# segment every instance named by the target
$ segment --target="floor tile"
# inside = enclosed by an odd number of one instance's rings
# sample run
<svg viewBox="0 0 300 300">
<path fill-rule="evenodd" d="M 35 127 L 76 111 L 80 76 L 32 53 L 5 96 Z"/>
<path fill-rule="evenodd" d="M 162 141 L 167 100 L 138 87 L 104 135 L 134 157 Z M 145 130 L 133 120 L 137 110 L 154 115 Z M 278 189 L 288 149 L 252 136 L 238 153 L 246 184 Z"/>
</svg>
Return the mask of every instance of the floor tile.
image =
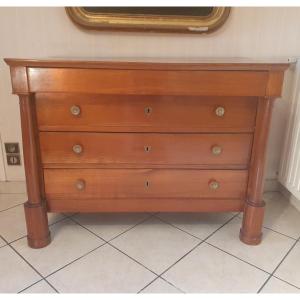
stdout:
<svg viewBox="0 0 300 300">
<path fill-rule="evenodd" d="M 19 238 L 23 237 L 27 235 L 26 227 L 24 209 L 22 204 L 18 206 L 14 207 L 4 211 L 0 212 L 0 233 L 9 243 Z M 66 217 L 61 214 L 55 214 L 49 213 L 49 223 L 50 225 L 56 222 Z"/>
<path fill-rule="evenodd" d="M 21 193 L 26 194 L 26 182 L 24 181 L 0 181 L 0 194 L 7 193 L 5 194 L 12 193 L 12 194 Z"/>
<path fill-rule="evenodd" d="M 26 289 L 27 290 L 22 291 L 22 293 L 38 293 L 42 294 L 49 293 L 56 293 L 56 291 L 44 280 L 41 281 L 33 285 Z"/>
<path fill-rule="evenodd" d="M 272 277 L 263 288 L 261 291 L 261 293 L 300 293 L 300 289 L 298 289 L 295 287 L 274 277 Z"/>
<path fill-rule="evenodd" d="M 169 225 L 154 217 L 137 226 L 113 240 L 111 243 L 150 269 L 159 274 L 183 256 L 199 242 L 199 240 Z"/>
<path fill-rule="evenodd" d="M 6 243 L 0 236 L 0 247 L 4 246 L 5 244 L 6 246 Z"/>
<path fill-rule="evenodd" d="M 239 239 L 239 232 L 241 225 L 241 218 L 235 218 L 223 227 L 208 239 L 207 242 L 216 246 L 221 249 L 230 253 L 268 272 L 272 272 L 280 262 L 291 247 L 295 241 L 290 238 L 275 232 L 268 229 L 263 229 L 263 239 L 260 245 L 252 246 L 242 243 Z"/>
<path fill-rule="evenodd" d="M 78 214 L 72 217 L 73 219 L 101 237 L 102 238 L 107 241 L 111 239 L 125 231 L 129 229 L 138 223 L 149 217 L 149 214 L 141 213 L 99 213 L 95 214 Z"/>
<path fill-rule="evenodd" d="M 242 293 L 248 292 L 256 293 L 268 277 L 268 274 L 221 251 L 213 247 L 203 243 L 186 256 L 163 275 L 162 276 L 181 290 L 188 293 Z"/>
<path fill-rule="evenodd" d="M 27 263 L 8 246 L 0 248 L 0 293 L 16 293 L 20 291 L 31 284 L 37 281 L 42 278 L 27 264 Z"/>
<path fill-rule="evenodd" d="M 25 238 L 19 240 L 11 244 L 22 256 L 26 259 L 44 276 L 46 276 L 97 247 L 104 243 L 102 240 L 70 220 L 65 220 L 51 226 L 52 242 L 47 247 L 40 249 L 32 249 L 27 246 L 27 239 Z"/>
<path fill-rule="evenodd" d="M 46 279 L 60 292 L 65 293 L 136 293 L 155 278 L 155 275 L 114 248 L 107 244 L 71 264 L 50 276 Z"/>
<path fill-rule="evenodd" d="M 276 271 L 274 275 L 300 288 L 300 243 L 298 242 L 285 259 Z"/>
<path fill-rule="evenodd" d="M 25 203 L 27 200 L 27 195 L 25 194 L 1 194 L 0 192 L 0 211 L 2 211 L 21 204 Z"/>
<path fill-rule="evenodd" d="M 266 206 L 264 224 L 267 227 L 287 235 L 296 239 L 300 237 L 300 212 L 293 206 L 290 203 L 283 195 L 277 192 L 271 193 L 264 193 L 264 199 L 266 202 Z"/>
<path fill-rule="evenodd" d="M 144 289 L 143 289 L 141 293 L 170 293 L 168 294 L 177 293 L 182 293 L 179 290 L 164 280 L 160 278 L 157 279 Z"/>
<path fill-rule="evenodd" d="M 161 213 L 157 216 L 159 217 L 167 222 L 172 224 L 177 227 L 201 239 L 205 239 L 206 238 L 231 218 L 233 217 L 233 213 Z"/>
</svg>

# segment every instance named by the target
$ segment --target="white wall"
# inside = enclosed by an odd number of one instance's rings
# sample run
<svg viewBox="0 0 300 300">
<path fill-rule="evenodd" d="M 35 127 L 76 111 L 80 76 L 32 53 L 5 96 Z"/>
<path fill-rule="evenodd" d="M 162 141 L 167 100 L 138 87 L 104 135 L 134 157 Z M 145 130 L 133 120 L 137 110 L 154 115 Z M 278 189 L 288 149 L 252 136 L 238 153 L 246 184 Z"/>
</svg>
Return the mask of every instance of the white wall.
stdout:
<svg viewBox="0 0 300 300">
<path fill-rule="evenodd" d="M 3 63 L 2 58 L 7 57 L 21 57 L 25 58 L 38 57 L 194 57 L 276 57 L 300 56 L 300 8 L 233 8 L 231 16 L 225 25 L 218 31 L 208 36 L 172 34 L 126 33 L 110 33 L 85 31 L 78 28 L 69 20 L 63 8 L 0 8 L 0 134 L 3 142 L 8 141 L 21 141 L 19 113 L 17 97 L 11 95 L 10 80 L 8 67 Z M 275 178 L 277 174 L 278 164 L 284 129 L 286 112 L 286 102 L 277 100 L 269 146 L 267 173 L 267 178 Z M 23 167 L 9 167 L 5 166 L 6 180 L 20 180 L 24 179 Z"/>
</svg>

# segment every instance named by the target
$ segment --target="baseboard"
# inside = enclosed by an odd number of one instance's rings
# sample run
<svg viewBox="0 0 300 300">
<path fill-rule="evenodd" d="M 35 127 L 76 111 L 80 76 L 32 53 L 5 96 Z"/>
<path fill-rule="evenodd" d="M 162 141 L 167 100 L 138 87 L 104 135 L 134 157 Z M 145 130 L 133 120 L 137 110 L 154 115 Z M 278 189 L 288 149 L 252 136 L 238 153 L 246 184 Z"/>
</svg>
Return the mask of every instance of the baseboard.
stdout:
<svg viewBox="0 0 300 300">
<path fill-rule="evenodd" d="M 264 192 L 274 192 L 279 191 L 279 183 L 277 179 L 265 179 L 264 188 Z"/>
<path fill-rule="evenodd" d="M 300 200 L 298 199 L 289 192 L 282 184 L 278 183 L 279 187 L 279 191 L 285 196 L 283 197 L 286 197 L 295 208 L 300 211 Z"/>
<path fill-rule="evenodd" d="M 22 193 L 26 193 L 26 185 L 25 181 L 0 181 L 0 194 L 5 194 Z"/>
</svg>

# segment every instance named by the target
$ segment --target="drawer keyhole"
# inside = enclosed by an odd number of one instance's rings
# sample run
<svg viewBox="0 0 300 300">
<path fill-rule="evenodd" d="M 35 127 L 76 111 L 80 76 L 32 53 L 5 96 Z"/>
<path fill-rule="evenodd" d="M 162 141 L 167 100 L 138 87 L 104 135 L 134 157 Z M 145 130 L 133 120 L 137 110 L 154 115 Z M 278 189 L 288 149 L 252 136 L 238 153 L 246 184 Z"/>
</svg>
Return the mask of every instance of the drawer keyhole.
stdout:
<svg viewBox="0 0 300 300">
<path fill-rule="evenodd" d="M 148 181 L 145 182 L 145 187 L 148 188 L 150 187 L 150 182 Z"/>
<path fill-rule="evenodd" d="M 149 153 L 151 151 L 152 147 L 150 146 L 144 146 L 144 148 L 145 152 Z"/>
<path fill-rule="evenodd" d="M 146 107 L 144 110 L 145 113 L 148 117 L 152 112 L 152 108 L 150 107 Z"/>
</svg>

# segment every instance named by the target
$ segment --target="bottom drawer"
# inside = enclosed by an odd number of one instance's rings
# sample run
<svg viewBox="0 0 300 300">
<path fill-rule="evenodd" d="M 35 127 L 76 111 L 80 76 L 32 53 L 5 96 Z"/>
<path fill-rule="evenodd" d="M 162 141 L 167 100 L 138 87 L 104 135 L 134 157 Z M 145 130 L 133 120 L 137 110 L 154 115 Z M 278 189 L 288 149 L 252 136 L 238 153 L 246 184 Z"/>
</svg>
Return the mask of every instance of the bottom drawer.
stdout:
<svg viewBox="0 0 300 300">
<path fill-rule="evenodd" d="M 167 199 L 180 198 L 201 198 L 206 199 L 210 198 L 221 199 L 242 199 L 245 197 L 247 182 L 248 172 L 244 170 L 196 170 L 142 169 L 44 169 L 45 192 L 47 200 L 57 200 L 61 199 L 66 200 L 110 199 L 147 198 L 163 198 Z"/>
</svg>

